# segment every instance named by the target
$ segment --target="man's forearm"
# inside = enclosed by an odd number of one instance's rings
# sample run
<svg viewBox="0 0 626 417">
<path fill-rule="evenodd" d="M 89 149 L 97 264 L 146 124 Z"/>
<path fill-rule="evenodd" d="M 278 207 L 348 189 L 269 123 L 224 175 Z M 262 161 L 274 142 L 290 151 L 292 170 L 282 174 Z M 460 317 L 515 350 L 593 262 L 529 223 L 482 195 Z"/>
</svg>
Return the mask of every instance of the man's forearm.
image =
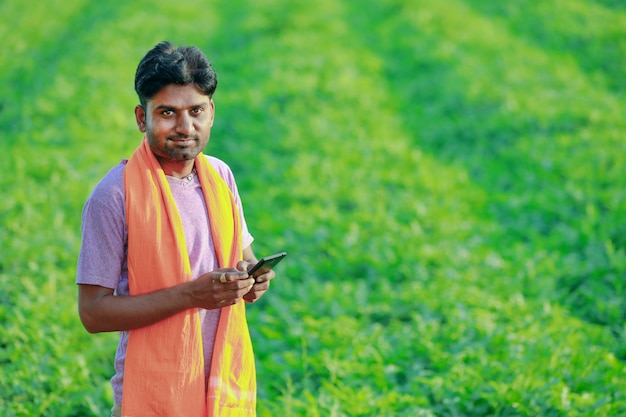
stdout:
<svg viewBox="0 0 626 417">
<path fill-rule="evenodd" d="M 193 307 L 192 300 L 186 283 L 177 286 L 138 296 L 116 296 L 110 291 L 103 291 L 101 287 L 81 285 L 79 289 L 79 310 L 82 322 L 87 330 L 92 333 L 131 330 L 147 326 L 156 323 L 180 312 Z"/>
<path fill-rule="evenodd" d="M 236 304 L 253 287 L 254 280 L 248 277 L 247 272 L 237 270 L 233 268 L 221 268 L 203 275 L 193 280 L 168 288 L 146 294 L 133 296 L 115 296 L 112 289 L 102 287 L 94 285 L 79 285 L 79 312 L 81 320 L 88 331 L 93 333 L 102 332 L 131 330 L 154 324 L 187 309 L 201 308 L 210 310 Z"/>
<path fill-rule="evenodd" d="M 251 246 L 249 246 L 244 249 L 243 250 L 243 259 L 251 265 L 257 264 L 258 260 L 253 251 Z"/>
</svg>

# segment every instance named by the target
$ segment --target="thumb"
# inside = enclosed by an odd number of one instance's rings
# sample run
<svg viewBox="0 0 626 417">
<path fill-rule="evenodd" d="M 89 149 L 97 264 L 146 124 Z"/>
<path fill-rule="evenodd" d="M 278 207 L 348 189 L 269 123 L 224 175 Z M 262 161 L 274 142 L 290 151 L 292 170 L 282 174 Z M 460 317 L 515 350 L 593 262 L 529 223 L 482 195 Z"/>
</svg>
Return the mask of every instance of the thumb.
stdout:
<svg viewBox="0 0 626 417">
<path fill-rule="evenodd" d="M 244 260 L 242 260 L 238 262 L 236 268 L 240 271 L 247 272 L 249 267 L 251 264 L 248 262 Z"/>
</svg>

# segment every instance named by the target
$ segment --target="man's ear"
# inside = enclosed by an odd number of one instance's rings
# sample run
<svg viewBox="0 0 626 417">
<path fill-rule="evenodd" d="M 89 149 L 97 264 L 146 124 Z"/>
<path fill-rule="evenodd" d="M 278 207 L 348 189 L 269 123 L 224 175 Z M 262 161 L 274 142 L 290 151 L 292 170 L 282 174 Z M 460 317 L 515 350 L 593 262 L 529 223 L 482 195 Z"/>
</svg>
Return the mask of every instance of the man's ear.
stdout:
<svg viewBox="0 0 626 417">
<path fill-rule="evenodd" d="M 144 109 L 141 105 L 137 105 L 135 108 L 135 112 L 136 122 L 140 132 L 146 133 L 146 114 Z"/>
</svg>

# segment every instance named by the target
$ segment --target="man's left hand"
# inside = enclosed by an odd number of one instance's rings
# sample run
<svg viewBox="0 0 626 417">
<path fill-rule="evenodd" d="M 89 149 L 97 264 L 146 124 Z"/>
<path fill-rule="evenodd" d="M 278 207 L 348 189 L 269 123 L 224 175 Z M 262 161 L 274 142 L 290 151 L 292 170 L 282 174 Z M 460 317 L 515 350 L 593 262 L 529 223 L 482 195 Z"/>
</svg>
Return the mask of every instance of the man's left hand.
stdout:
<svg viewBox="0 0 626 417">
<path fill-rule="evenodd" d="M 275 277 L 275 272 L 271 270 L 257 277 L 253 286 L 249 292 L 243 296 L 244 300 L 249 303 L 253 303 L 259 300 L 265 293 L 269 289 L 271 280 Z M 236 268 L 242 271 L 246 271 L 254 265 L 245 261 L 240 261 Z"/>
</svg>

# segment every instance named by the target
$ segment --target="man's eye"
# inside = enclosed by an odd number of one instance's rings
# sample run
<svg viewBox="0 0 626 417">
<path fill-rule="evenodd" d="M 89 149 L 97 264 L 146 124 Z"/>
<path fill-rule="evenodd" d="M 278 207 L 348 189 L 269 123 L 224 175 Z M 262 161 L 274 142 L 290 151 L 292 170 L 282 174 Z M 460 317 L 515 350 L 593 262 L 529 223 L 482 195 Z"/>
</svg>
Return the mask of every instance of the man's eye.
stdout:
<svg viewBox="0 0 626 417">
<path fill-rule="evenodd" d="M 192 113 L 197 115 L 202 113 L 204 109 L 202 107 L 192 108 Z"/>
<path fill-rule="evenodd" d="M 172 110 L 164 110 L 160 113 L 164 116 L 172 116 L 174 114 Z"/>
</svg>

